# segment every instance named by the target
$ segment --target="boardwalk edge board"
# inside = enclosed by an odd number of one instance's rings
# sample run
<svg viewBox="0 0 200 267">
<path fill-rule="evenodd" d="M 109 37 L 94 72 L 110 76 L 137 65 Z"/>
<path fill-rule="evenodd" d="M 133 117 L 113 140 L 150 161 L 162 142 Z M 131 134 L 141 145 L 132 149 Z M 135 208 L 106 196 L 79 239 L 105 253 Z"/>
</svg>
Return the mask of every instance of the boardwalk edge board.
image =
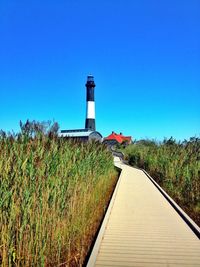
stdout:
<svg viewBox="0 0 200 267">
<path fill-rule="evenodd" d="M 90 254 L 88 262 L 86 263 L 86 267 L 91 267 L 95 266 L 95 264 L 99 250 L 100 246 L 104 233 L 106 227 L 108 222 L 109 218 L 114 202 L 118 189 L 121 179 L 121 173 L 120 173 L 116 186 L 113 193 L 112 197 L 108 206 L 108 208 L 104 217 L 101 226 L 100 224 L 100 229 L 98 233 L 97 232 L 97 237 L 94 244 L 93 248 L 91 250 L 91 254 Z M 122 172 L 122 169 L 116 166 L 115 167 Z"/>
<path fill-rule="evenodd" d="M 144 169 L 139 169 L 142 170 L 145 174 L 156 187 L 165 198 L 176 211 L 190 228 L 199 239 L 200 239 L 200 229 L 196 223 L 189 217 L 175 201 L 159 186 L 155 181 Z"/>
</svg>

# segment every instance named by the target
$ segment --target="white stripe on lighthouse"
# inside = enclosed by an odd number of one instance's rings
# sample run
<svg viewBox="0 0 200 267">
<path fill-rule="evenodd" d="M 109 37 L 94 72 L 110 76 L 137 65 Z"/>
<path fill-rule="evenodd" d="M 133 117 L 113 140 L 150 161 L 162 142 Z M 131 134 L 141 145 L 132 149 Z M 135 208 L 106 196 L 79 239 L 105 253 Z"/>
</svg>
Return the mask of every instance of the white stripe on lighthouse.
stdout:
<svg viewBox="0 0 200 267">
<path fill-rule="evenodd" d="M 93 101 L 87 101 L 87 119 L 95 119 L 95 102 Z"/>
</svg>

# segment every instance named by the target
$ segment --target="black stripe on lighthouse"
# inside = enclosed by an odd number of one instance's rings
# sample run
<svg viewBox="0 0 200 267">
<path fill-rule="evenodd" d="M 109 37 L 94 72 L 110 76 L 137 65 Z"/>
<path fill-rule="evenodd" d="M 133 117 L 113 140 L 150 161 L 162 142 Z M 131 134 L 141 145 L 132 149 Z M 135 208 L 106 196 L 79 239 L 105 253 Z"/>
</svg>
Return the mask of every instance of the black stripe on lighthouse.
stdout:
<svg viewBox="0 0 200 267">
<path fill-rule="evenodd" d="M 86 90 L 87 90 L 86 95 L 87 104 L 86 117 L 85 128 L 90 130 L 95 131 L 96 130 L 95 123 L 95 109 L 94 92 L 95 85 L 94 81 L 94 77 L 90 75 L 90 76 L 87 77 Z"/>
<path fill-rule="evenodd" d="M 94 101 L 94 88 L 89 88 L 91 87 L 87 88 L 87 96 L 86 100 L 89 101 Z"/>
</svg>

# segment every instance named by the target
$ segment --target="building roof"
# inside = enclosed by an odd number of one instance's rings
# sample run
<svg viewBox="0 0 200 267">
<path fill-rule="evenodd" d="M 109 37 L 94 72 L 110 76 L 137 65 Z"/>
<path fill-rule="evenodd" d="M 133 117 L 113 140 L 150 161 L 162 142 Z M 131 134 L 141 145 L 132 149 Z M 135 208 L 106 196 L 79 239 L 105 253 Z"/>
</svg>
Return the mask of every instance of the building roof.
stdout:
<svg viewBox="0 0 200 267">
<path fill-rule="evenodd" d="M 118 142 L 119 143 L 123 143 L 121 142 L 126 141 L 130 142 L 132 139 L 132 137 L 130 136 L 123 136 L 122 133 L 118 134 L 114 132 L 113 132 L 107 137 L 103 139 L 106 140 L 114 140 Z"/>
<path fill-rule="evenodd" d="M 92 131 L 88 129 L 71 129 L 69 130 L 61 130 L 61 133 L 70 133 L 79 132 L 83 132 Z"/>
<path fill-rule="evenodd" d="M 82 137 L 87 137 L 91 136 L 91 137 L 95 135 L 97 136 L 97 135 L 102 138 L 102 136 L 99 132 L 95 131 L 90 131 L 86 129 L 78 129 L 77 131 L 75 130 L 62 130 L 60 134 L 58 135 L 61 137 L 77 138 Z"/>
</svg>

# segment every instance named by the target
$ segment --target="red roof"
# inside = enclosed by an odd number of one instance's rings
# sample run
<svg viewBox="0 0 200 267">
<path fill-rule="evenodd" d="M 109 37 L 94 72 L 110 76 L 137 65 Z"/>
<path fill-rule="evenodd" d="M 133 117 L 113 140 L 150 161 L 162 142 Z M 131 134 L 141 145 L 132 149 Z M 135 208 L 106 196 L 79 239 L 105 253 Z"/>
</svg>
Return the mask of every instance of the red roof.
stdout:
<svg viewBox="0 0 200 267">
<path fill-rule="evenodd" d="M 130 142 L 132 138 L 131 136 L 124 136 L 121 134 L 116 134 L 115 132 L 111 132 L 113 133 L 111 134 L 107 137 L 103 139 L 106 140 L 115 140 L 119 143 L 123 143 L 121 142 L 126 141 Z"/>
</svg>

